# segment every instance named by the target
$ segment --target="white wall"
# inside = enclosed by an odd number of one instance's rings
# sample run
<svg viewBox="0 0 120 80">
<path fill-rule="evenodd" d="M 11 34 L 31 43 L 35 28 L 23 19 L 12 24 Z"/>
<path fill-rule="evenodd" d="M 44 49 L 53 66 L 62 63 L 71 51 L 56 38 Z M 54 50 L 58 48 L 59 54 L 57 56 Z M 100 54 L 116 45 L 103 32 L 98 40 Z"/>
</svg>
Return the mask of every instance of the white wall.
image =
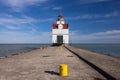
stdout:
<svg viewBox="0 0 120 80">
<path fill-rule="evenodd" d="M 57 43 L 57 35 L 63 35 L 63 43 L 68 44 L 69 44 L 69 29 L 53 29 L 52 32 L 52 43 Z"/>
<path fill-rule="evenodd" d="M 63 21 L 57 21 L 57 24 L 65 24 L 65 22 Z"/>
<path fill-rule="evenodd" d="M 52 34 L 58 35 L 62 34 L 60 35 L 65 35 L 69 34 L 69 30 L 67 29 L 53 29 Z"/>
<path fill-rule="evenodd" d="M 52 43 L 57 43 L 57 35 L 52 35 Z"/>
<path fill-rule="evenodd" d="M 67 35 L 63 35 L 63 43 L 68 44 L 69 44 L 69 36 Z M 57 43 L 57 35 L 52 35 L 52 43 Z"/>
<path fill-rule="evenodd" d="M 67 35 L 63 35 L 63 43 L 68 44 L 69 42 L 69 36 Z"/>
</svg>

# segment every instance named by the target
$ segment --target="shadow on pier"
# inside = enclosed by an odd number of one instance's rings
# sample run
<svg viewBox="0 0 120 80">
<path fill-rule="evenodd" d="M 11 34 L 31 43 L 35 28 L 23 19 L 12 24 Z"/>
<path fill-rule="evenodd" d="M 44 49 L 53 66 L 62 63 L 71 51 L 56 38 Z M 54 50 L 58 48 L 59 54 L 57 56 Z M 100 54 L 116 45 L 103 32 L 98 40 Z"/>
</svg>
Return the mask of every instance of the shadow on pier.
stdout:
<svg viewBox="0 0 120 80">
<path fill-rule="evenodd" d="M 90 62 L 76 53 L 70 49 L 66 47 L 65 48 L 67 49 L 75 55 L 81 60 L 88 64 L 90 66 L 98 72 L 108 80 L 116 80 L 116 78 L 112 76 L 108 73 L 103 70 L 94 64 Z"/>
<path fill-rule="evenodd" d="M 64 45 L 59 43 L 60 44 L 56 43 L 55 43 L 51 45 L 54 47 L 55 46 L 59 46 Z"/>
<path fill-rule="evenodd" d="M 56 75 L 59 76 L 59 73 L 54 71 L 44 71 L 44 72 L 52 75 Z"/>
</svg>

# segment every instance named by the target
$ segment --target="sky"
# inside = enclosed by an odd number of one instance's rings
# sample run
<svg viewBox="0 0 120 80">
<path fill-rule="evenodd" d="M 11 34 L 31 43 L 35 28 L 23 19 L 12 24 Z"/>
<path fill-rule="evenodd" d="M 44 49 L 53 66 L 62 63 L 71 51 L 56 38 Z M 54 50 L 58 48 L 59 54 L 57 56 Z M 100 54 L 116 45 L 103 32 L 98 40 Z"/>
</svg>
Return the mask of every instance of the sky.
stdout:
<svg viewBox="0 0 120 80">
<path fill-rule="evenodd" d="M 52 24 L 56 23 L 57 15 L 61 14 L 64 16 L 65 22 L 69 24 L 70 36 L 70 43 L 120 43 L 120 0 L 0 0 L 0 43 L 52 43 Z"/>
</svg>

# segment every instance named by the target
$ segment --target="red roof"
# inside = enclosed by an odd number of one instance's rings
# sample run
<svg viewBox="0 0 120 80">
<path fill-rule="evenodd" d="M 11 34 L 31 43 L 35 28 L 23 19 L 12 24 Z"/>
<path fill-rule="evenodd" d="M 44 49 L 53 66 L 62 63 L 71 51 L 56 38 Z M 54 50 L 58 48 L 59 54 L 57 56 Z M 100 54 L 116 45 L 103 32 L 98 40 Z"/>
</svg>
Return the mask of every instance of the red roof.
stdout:
<svg viewBox="0 0 120 80">
<path fill-rule="evenodd" d="M 63 29 L 68 29 L 68 24 L 63 24 Z"/>
<path fill-rule="evenodd" d="M 53 24 L 53 29 L 58 29 L 58 24 Z"/>
<path fill-rule="evenodd" d="M 63 29 L 68 29 L 68 24 L 61 24 L 63 25 Z M 58 24 L 53 24 L 53 29 L 58 29 Z"/>
</svg>

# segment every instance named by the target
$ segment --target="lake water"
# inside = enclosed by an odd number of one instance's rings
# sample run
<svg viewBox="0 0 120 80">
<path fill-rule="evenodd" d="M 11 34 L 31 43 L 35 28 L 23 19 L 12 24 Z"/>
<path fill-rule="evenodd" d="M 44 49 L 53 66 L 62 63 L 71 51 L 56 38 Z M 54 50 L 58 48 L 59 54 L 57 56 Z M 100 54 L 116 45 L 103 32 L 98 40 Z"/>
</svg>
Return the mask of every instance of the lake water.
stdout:
<svg viewBox="0 0 120 80">
<path fill-rule="evenodd" d="M 26 52 L 37 49 L 41 47 L 46 47 L 51 44 L 0 44 L 0 57 L 2 57 L 14 54 L 19 54 L 25 52 Z"/>
<path fill-rule="evenodd" d="M 71 44 L 71 45 L 76 47 L 81 48 L 92 51 L 101 53 L 114 56 L 120 57 L 120 44 Z"/>
<path fill-rule="evenodd" d="M 2 57 L 14 54 L 19 54 L 25 52 L 26 52 L 37 49 L 41 47 L 46 47 L 50 45 L 51 44 L 0 44 L 0 57 Z M 71 45 L 76 47 L 81 48 L 92 51 L 101 53 L 109 55 L 111 55 L 115 56 L 120 57 L 120 44 L 71 44 Z"/>
</svg>

